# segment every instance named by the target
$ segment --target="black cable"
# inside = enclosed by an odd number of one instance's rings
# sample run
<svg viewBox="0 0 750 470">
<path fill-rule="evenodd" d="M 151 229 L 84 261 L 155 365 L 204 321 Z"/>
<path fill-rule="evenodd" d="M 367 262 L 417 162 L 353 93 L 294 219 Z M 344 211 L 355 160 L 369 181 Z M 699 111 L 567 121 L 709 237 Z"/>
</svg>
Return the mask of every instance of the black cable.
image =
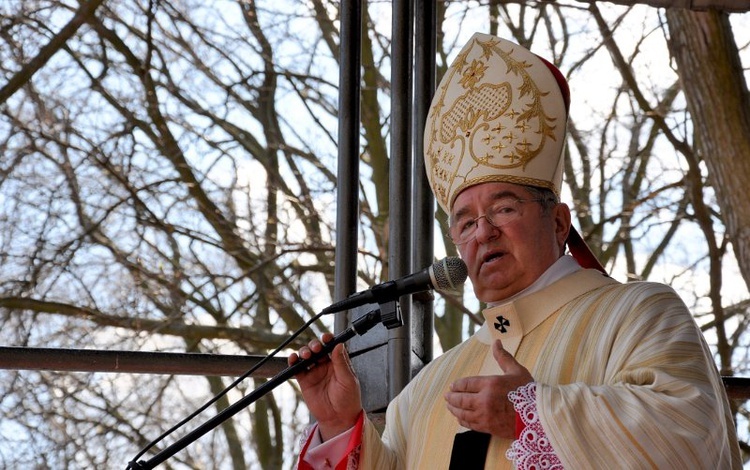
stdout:
<svg viewBox="0 0 750 470">
<path fill-rule="evenodd" d="M 137 454 L 131 461 L 136 463 L 141 457 L 171 434 L 185 425 L 211 406 L 246 379 L 256 370 L 277 354 L 309 327 L 316 321 L 323 316 L 323 313 L 319 313 L 312 318 L 296 331 L 280 345 L 222 391 L 187 417 L 152 441 Z"/>
</svg>

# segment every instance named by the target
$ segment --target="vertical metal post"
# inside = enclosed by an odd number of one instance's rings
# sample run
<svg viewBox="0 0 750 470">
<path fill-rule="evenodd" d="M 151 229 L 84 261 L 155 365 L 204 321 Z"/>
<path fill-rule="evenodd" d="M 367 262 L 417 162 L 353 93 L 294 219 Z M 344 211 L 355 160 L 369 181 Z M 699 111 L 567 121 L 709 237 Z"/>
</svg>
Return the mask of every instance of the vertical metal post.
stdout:
<svg viewBox="0 0 750 470">
<path fill-rule="evenodd" d="M 359 207 L 359 186 L 360 117 L 362 84 L 361 77 L 361 63 L 363 11 L 364 0 L 342 0 L 341 9 L 339 95 L 339 149 L 338 162 L 336 259 L 334 300 L 341 300 L 356 290 Z M 382 325 L 364 336 L 356 336 L 349 341 L 348 347 L 351 353 L 359 353 L 351 361 L 360 381 L 363 405 L 368 412 L 381 412 L 389 402 L 388 381 L 383 379 L 388 375 L 388 333 Z M 337 334 L 346 330 L 352 320 L 369 309 L 365 307 L 336 315 L 334 328 Z"/>
<path fill-rule="evenodd" d="M 408 274 L 413 270 L 411 250 L 412 164 L 412 86 L 413 0 L 392 0 L 391 85 L 391 148 L 389 178 L 389 224 L 390 228 L 389 245 L 389 272 L 392 280 Z M 401 301 L 404 326 L 390 331 L 388 347 L 389 359 L 389 399 L 395 397 L 408 383 L 411 378 L 411 316 L 410 299 L 404 297 Z"/>
<path fill-rule="evenodd" d="M 423 136 L 427 117 L 434 92 L 436 79 L 435 65 L 436 49 L 436 2 L 432 0 L 416 0 L 415 12 L 414 129 L 414 212 L 413 245 L 415 266 L 416 270 L 431 265 L 434 258 L 434 197 L 428 183 L 423 156 L 424 152 Z M 414 295 L 412 306 L 412 348 L 418 361 L 416 370 L 412 370 L 412 376 L 434 357 L 432 343 L 434 324 L 434 316 L 433 295 L 418 296 Z"/>
<path fill-rule="evenodd" d="M 343 0 L 341 4 L 341 23 L 339 93 L 339 112 L 338 129 L 339 137 L 336 236 L 334 300 L 341 300 L 356 290 L 359 196 L 359 159 L 361 62 L 362 0 Z M 335 316 L 335 332 L 344 331 L 348 324 L 347 314 L 343 312 Z"/>
</svg>

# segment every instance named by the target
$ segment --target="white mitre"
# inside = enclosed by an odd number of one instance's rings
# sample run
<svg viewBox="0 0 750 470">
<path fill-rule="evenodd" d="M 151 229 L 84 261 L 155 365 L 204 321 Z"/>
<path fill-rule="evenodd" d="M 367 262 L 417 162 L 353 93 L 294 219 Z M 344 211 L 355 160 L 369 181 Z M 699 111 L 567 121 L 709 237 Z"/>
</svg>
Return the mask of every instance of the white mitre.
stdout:
<svg viewBox="0 0 750 470">
<path fill-rule="evenodd" d="M 562 183 L 564 138 L 567 119 L 568 89 L 562 74 L 551 64 L 519 45 L 491 35 L 476 33 L 464 47 L 449 68 L 438 86 L 430 108 L 424 135 L 425 161 L 429 181 L 439 205 L 449 213 L 456 196 L 467 187 L 486 182 L 506 182 L 552 189 L 559 197 Z"/>
</svg>

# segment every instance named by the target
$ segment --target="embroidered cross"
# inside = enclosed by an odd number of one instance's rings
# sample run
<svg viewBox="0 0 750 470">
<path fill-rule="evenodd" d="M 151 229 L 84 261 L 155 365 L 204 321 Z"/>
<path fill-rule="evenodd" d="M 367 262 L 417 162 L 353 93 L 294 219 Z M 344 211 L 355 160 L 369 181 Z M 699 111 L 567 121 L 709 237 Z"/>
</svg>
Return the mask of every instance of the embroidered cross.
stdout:
<svg viewBox="0 0 750 470">
<path fill-rule="evenodd" d="M 510 326 L 510 322 L 504 317 L 500 316 L 496 317 L 497 322 L 494 325 L 495 329 L 501 332 L 501 333 L 505 333 L 507 332 L 507 328 L 506 327 Z"/>
</svg>

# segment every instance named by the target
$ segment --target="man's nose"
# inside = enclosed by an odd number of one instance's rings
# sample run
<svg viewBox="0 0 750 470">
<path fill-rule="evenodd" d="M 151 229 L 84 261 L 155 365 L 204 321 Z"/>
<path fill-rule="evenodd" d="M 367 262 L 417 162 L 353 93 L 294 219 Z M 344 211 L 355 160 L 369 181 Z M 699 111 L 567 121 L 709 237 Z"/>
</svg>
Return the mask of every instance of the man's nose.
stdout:
<svg viewBox="0 0 750 470">
<path fill-rule="evenodd" d="M 479 218 L 476 222 L 477 226 L 476 230 L 475 237 L 478 243 L 484 243 L 493 239 L 499 236 L 500 230 L 499 228 L 490 223 L 489 219 L 484 215 Z"/>
</svg>

